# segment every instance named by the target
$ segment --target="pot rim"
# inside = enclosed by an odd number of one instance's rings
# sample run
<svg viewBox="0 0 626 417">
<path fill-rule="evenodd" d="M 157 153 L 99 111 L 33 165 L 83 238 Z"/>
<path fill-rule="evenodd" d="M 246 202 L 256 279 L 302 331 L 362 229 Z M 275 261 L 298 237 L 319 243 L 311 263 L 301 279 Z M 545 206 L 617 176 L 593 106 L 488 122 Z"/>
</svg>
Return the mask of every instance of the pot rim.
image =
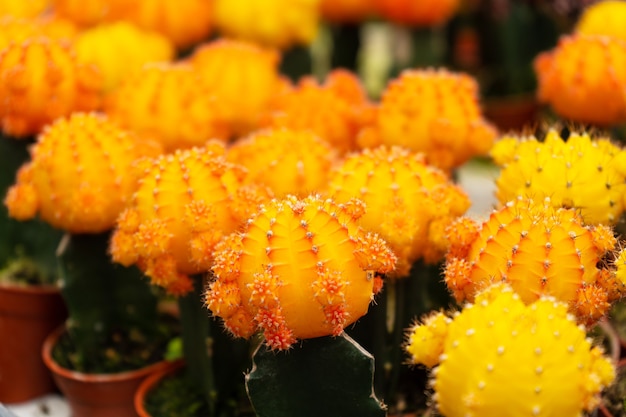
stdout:
<svg viewBox="0 0 626 417">
<path fill-rule="evenodd" d="M 57 285 L 51 284 L 39 284 L 35 285 L 21 284 L 17 284 L 6 282 L 0 282 L 0 291 L 29 294 L 56 294 L 60 293 L 60 289 Z"/>
<path fill-rule="evenodd" d="M 178 359 L 170 362 L 170 365 L 154 372 L 141 382 L 134 396 L 134 404 L 135 410 L 140 417 L 151 417 L 146 411 L 144 405 L 144 400 L 148 393 L 155 387 L 158 382 L 166 376 L 177 371 L 185 366 L 185 359 Z"/>
</svg>

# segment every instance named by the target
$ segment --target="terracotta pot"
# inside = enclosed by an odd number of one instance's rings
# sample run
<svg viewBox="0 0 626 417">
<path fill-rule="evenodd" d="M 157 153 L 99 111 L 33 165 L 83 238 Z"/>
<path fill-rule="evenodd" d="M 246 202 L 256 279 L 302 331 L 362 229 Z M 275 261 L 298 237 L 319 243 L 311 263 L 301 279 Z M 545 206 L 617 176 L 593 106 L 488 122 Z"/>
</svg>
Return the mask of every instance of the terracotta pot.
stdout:
<svg viewBox="0 0 626 417">
<path fill-rule="evenodd" d="M 52 356 L 52 351 L 59 338 L 65 331 L 65 327 L 61 326 L 54 331 L 46 338 L 42 350 L 43 361 L 51 371 L 58 386 L 66 398 L 73 417 L 137 417 L 133 403 L 134 395 L 142 381 L 154 372 L 171 367 L 171 361 L 162 361 L 137 370 L 111 374 L 88 374 L 65 369 L 55 362 Z"/>
<path fill-rule="evenodd" d="M 540 106 L 533 94 L 507 97 L 486 99 L 483 106 L 485 117 L 495 124 L 498 129 L 502 132 L 514 130 L 519 130 L 528 127 L 532 128 L 537 121 Z"/>
<path fill-rule="evenodd" d="M 147 377 L 139 386 L 134 397 L 134 405 L 136 412 L 139 417 L 151 417 L 151 415 L 145 408 L 145 399 L 151 390 L 166 377 L 174 373 L 184 367 L 184 360 L 179 360 L 177 361 L 171 362 L 170 366 L 160 370 Z"/>
<path fill-rule="evenodd" d="M 63 323 L 68 314 L 59 290 L 52 286 L 32 286 L 0 285 L 0 334 L 2 338 L 0 345 L 0 403 L 21 403 L 55 391 L 56 389 L 50 373 L 42 361 L 40 352 L 45 339 L 50 332 Z"/>
</svg>

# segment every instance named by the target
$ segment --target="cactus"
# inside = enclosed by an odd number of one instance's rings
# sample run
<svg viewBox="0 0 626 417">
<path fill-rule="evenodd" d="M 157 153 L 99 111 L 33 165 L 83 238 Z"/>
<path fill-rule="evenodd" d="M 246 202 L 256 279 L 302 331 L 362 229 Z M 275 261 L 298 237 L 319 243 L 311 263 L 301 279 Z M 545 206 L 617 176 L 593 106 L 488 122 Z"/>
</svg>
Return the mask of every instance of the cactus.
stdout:
<svg viewBox="0 0 626 417">
<path fill-rule="evenodd" d="M 363 214 L 363 204 L 356 199 L 342 204 L 313 195 L 301 200 L 291 195 L 282 200 L 273 200 L 267 204 L 249 221 L 243 235 L 233 234 L 221 241 L 214 254 L 215 263 L 213 269 L 216 278 L 209 286 L 206 295 L 206 304 L 215 316 L 221 317 L 227 330 L 235 336 L 248 338 L 258 330 L 262 331 L 267 344 L 273 349 L 286 350 L 298 339 L 341 334 L 344 328 L 366 313 L 374 295 L 382 284 L 374 272 L 390 272 L 395 265 L 396 258 L 379 237 L 360 229 L 355 221 Z"/>
<path fill-rule="evenodd" d="M 60 18 L 56 16 L 50 16 L 35 18 L 18 18 L 12 15 L 7 15 L 3 16 L 0 12 L 0 51 L 6 48 L 12 43 L 21 43 L 30 39 L 38 37 L 46 37 L 50 39 L 62 39 L 71 40 L 75 37 L 77 29 L 71 22 Z"/>
<path fill-rule="evenodd" d="M 339 337 L 322 337 L 304 341 L 287 352 L 276 352 L 264 345 L 259 345 L 253 356 L 253 368 L 246 376 L 246 389 L 258 417 L 316 417 L 320 416 L 333 417 L 355 416 L 366 417 L 386 417 L 385 407 L 374 395 L 372 388 L 374 365 L 373 357 L 343 332 Z"/>
<path fill-rule="evenodd" d="M 453 73 L 442 69 L 438 70 L 405 70 L 395 79 L 390 82 L 383 94 L 372 124 L 363 130 L 359 137 L 359 145 L 367 149 L 381 145 L 400 146 L 425 154 L 427 162 L 445 171 L 450 171 L 473 157 L 486 154 L 494 142 L 497 130 L 483 119 L 478 102 L 478 85 L 470 76 L 460 73 Z M 416 108 L 414 103 L 429 103 Z"/>
<path fill-rule="evenodd" d="M 609 359 L 603 356 L 602 348 L 592 346 L 591 340 L 586 338 L 585 327 L 579 327 L 567 311 L 567 305 L 549 297 L 541 297 L 527 306 L 508 285 L 496 284 L 477 295 L 474 304 L 466 305 L 461 312 L 448 319 L 443 313 L 435 313 L 409 330 L 406 348 L 413 364 L 437 365 L 432 371 L 433 400 L 443 416 L 452 417 L 472 415 L 489 416 L 578 416 L 583 410 L 590 411 L 598 405 L 600 391 L 615 379 L 615 368 Z"/>
<path fill-rule="evenodd" d="M 347 201 L 352 198 L 360 198 L 366 205 L 366 212 L 361 221 L 364 227 L 377 233 L 386 240 L 398 258 L 398 264 L 393 276 L 407 277 L 412 264 L 419 259 L 423 259 L 428 263 L 435 263 L 441 261 L 446 250 L 445 227 L 468 209 L 470 204 L 469 199 L 461 189 L 450 182 L 449 178 L 438 169 L 427 165 L 422 154 L 416 154 L 402 148 L 382 146 L 374 149 L 367 149 L 349 156 L 332 172 L 329 182 L 328 193 L 339 202 Z"/>
<path fill-rule="evenodd" d="M 228 150 L 227 159 L 243 166 L 249 171 L 252 180 L 271 188 L 275 196 L 283 197 L 289 194 L 303 196 L 327 186 L 329 172 L 337 157 L 333 149 L 328 143 L 309 131 L 300 131 L 276 128 L 257 131 L 246 138 L 237 141 Z"/>
<path fill-rule="evenodd" d="M 0 16 L 11 16 L 19 18 L 34 18 L 42 14 L 49 6 L 49 0 L 35 0 L 27 2 L 20 0 L 5 0 L 0 5 Z"/>
<path fill-rule="evenodd" d="M 624 40 L 626 41 L 626 4 L 621 1 L 609 0 L 605 0 L 591 5 L 585 9 L 577 23 L 574 32 L 585 35 L 594 35 L 609 36 Z"/>
<path fill-rule="evenodd" d="M 526 137 L 505 136 L 496 143 L 491 151 L 494 162 L 502 168 L 496 182 L 498 200 L 503 203 L 521 196 L 538 199 L 549 197 L 553 207 L 567 207 L 576 209 L 587 224 L 616 224 L 625 208 L 626 174 L 626 152 L 610 142 L 609 138 L 595 138 L 584 132 L 578 133 L 572 132 L 567 140 L 561 138 L 556 130 L 550 129 L 542 141 L 532 136 Z"/>
<path fill-rule="evenodd" d="M 616 241 L 610 228 L 606 226 L 586 226 L 574 209 L 554 208 L 548 199 L 542 202 L 523 199 L 518 199 L 493 212 L 482 225 L 468 219 L 461 220 L 447 230 L 450 246 L 444 273 L 446 283 L 458 301 L 467 300 L 472 301 L 477 292 L 493 283 L 501 281 L 509 283 L 520 296 L 522 301 L 530 304 L 542 296 L 549 295 L 567 304 L 580 323 L 593 324 L 608 312 L 611 303 L 622 296 L 626 288 L 615 275 L 615 271 L 599 262 L 615 247 Z"/>
</svg>

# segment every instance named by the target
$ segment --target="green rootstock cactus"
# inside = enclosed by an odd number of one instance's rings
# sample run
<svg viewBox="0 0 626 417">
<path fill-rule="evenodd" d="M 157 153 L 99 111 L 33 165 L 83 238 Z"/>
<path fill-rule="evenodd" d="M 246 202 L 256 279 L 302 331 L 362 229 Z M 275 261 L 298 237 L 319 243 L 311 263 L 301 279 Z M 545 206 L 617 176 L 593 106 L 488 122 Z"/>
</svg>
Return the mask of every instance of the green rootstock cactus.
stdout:
<svg viewBox="0 0 626 417">
<path fill-rule="evenodd" d="M 376 398 L 372 387 L 374 371 L 374 357 L 344 333 L 336 337 L 330 336 L 304 340 L 287 351 L 276 351 L 263 344 L 258 347 L 253 356 L 253 369 L 246 377 L 247 392 L 258 417 L 343 417 L 348 416 L 371 417 L 384 417 L 386 413 L 386 406 Z"/>
</svg>

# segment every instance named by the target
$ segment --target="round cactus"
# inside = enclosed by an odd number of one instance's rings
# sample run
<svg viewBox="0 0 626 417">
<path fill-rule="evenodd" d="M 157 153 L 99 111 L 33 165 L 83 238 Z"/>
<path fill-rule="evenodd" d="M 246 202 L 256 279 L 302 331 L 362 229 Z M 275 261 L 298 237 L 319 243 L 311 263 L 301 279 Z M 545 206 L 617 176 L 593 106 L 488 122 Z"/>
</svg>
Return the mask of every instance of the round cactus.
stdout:
<svg viewBox="0 0 626 417">
<path fill-rule="evenodd" d="M 18 173 L 17 184 L 10 188 L 5 199 L 11 217 L 21 220 L 32 218 L 38 213 L 42 219 L 57 228 L 74 233 L 99 233 L 112 228 L 118 215 L 130 201 L 138 181 L 133 172 L 133 164 L 142 157 L 153 156 L 161 152 L 160 145 L 139 140 L 133 135 L 123 130 L 103 116 L 93 113 L 75 113 L 67 118 L 62 118 L 45 128 L 31 152 L 31 162 L 23 166 Z"/>
<path fill-rule="evenodd" d="M 304 129 L 311 130 L 328 142 L 339 151 L 343 153 L 357 149 L 356 140 L 359 132 L 371 117 L 372 107 L 358 78 L 353 74 L 345 70 L 334 70 L 328 76 L 322 86 L 311 77 L 305 77 L 301 79 L 297 87 L 285 91 L 274 99 L 273 104 L 261 123 L 264 127 L 282 127 L 299 130 Z"/>
<path fill-rule="evenodd" d="M 0 0 L 0 17 L 9 16 L 16 18 L 34 18 L 40 16 L 49 6 L 50 0 L 32 0 L 28 1 L 18 0 Z"/>
<path fill-rule="evenodd" d="M 614 270 L 599 265 L 604 256 L 615 249 L 616 240 L 610 228 L 603 226 L 585 226 L 575 209 L 553 208 L 548 198 L 544 203 L 525 199 L 518 199 L 493 212 L 481 226 L 467 218 L 453 225 L 447 230 L 450 247 L 445 266 L 445 281 L 457 300 L 473 300 L 476 293 L 495 282 L 503 281 L 509 283 L 525 303 L 531 303 L 544 295 L 549 295 L 569 305 L 570 310 L 581 323 L 592 324 L 608 312 L 611 303 L 624 294 L 625 286 L 616 278 Z"/>
<path fill-rule="evenodd" d="M 233 38 L 252 41 L 263 45 L 285 49 L 296 44 L 308 44 L 312 42 L 317 32 L 319 14 L 318 9 L 319 0 L 267 0 L 260 2 L 253 0 L 214 0 L 215 26 L 223 35 Z"/>
<path fill-rule="evenodd" d="M 491 151 L 492 159 L 502 168 L 496 181 L 497 189 L 496 194 L 499 201 L 504 203 L 520 196 L 539 199 L 550 197 L 551 204 L 556 207 L 576 208 L 587 224 L 616 224 L 625 208 L 626 184 L 626 152 L 605 138 L 593 138 L 587 133 L 571 133 L 567 141 L 563 140 L 557 131 L 551 129 L 542 141 L 534 137 L 518 137 L 505 136 L 495 144 Z"/>
<path fill-rule="evenodd" d="M 255 132 L 246 138 L 236 142 L 229 148 L 227 159 L 247 168 L 253 180 L 271 188 L 275 196 L 281 197 L 291 194 L 302 196 L 312 193 L 327 186 L 328 175 L 336 156 L 330 145 L 309 131 L 297 131 L 286 129 L 269 129 Z"/>
<path fill-rule="evenodd" d="M 258 213 L 248 221 L 244 234 L 233 234 L 218 245 L 213 269 L 216 279 L 207 289 L 206 304 L 213 314 L 222 318 L 227 329 L 235 336 L 248 337 L 257 330 L 262 330 L 268 345 L 274 349 L 288 349 L 297 338 L 309 338 L 340 334 L 344 328 L 365 314 L 376 290 L 380 289 L 380 280 L 374 274 L 390 272 L 395 264 L 395 257 L 379 237 L 360 229 L 356 221 L 363 213 L 363 205 L 357 199 L 341 205 L 314 195 L 301 199 L 289 196 L 283 200 L 273 200 L 262 207 Z"/>
<path fill-rule="evenodd" d="M 612 383 L 615 377 L 615 368 L 609 359 L 604 356 L 601 348 L 593 346 L 583 327 L 579 327 L 567 312 L 567 306 L 549 297 L 542 297 L 526 306 L 511 288 L 504 285 L 496 285 L 478 295 L 474 304 L 466 305 L 461 312 L 450 319 L 438 313 L 409 330 L 406 349 L 411 356 L 412 363 L 432 366 L 431 357 L 438 356 L 438 365 L 432 372 L 433 398 L 441 414 L 447 417 L 484 416 L 544 416 L 549 417 L 580 416 L 584 410 L 589 411 L 599 404 L 599 395 L 602 389 Z M 433 337 L 427 341 L 430 351 L 421 344 L 424 333 Z"/>
<path fill-rule="evenodd" d="M 77 63 L 74 50 L 65 43 L 44 38 L 39 38 L 21 43 L 14 43 L 0 52 L 0 114 L 3 132 L 18 137 L 36 134 L 47 124 L 58 118 L 76 111 L 89 111 L 100 107 L 101 74 L 95 68 Z"/>
<path fill-rule="evenodd" d="M 147 64 L 140 70 L 127 77 L 110 96 L 105 105 L 105 109 L 112 119 L 117 121 L 123 126 L 147 137 L 151 137 L 161 142 L 167 151 L 203 145 L 211 139 L 226 139 L 230 136 L 227 124 L 219 114 L 219 103 L 215 97 L 203 87 L 196 71 L 190 65 L 180 64 Z"/>
<path fill-rule="evenodd" d="M 212 95 L 216 96 L 220 103 L 220 110 L 236 132 L 244 133 L 254 129 L 258 126 L 260 114 L 267 109 L 270 100 L 279 88 L 280 84 L 278 69 L 280 58 L 277 50 L 263 48 L 251 43 L 225 39 L 220 39 L 213 42 L 204 44 L 197 47 L 190 59 L 203 82 Z"/>
<path fill-rule="evenodd" d="M 496 135 L 495 129 L 483 119 L 478 102 L 478 87 L 476 81 L 464 74 L 451 73 L 445 70 L 406 70 L 396 79 L 391 81 L 384 92 L 372 126 L 365 129 L 360 133 L 359 142 L 362 147 L 374 147 L 382 144 L 403 146 L 417 152 L 423 152 L 426 156 L 428 163 L 448 171 L 462 164 L 474 156 L 486 154 L 491 147 Z M 416 103 L 429 103 L 422 105 Z"/>
<path fill-rule="evenodd" d="M 418 1 L 408 0 L 375 0 L 377 11 L 384 18 L 397 23 L 415 26 L 430 26 L 441 25 L 450 19 L 456 12 L 460 5 L 461 0 L 422 0 Z"/>
<path fill-rule="evenodd" d="M 53 9 L 56 14 L 68 19 L 82 27 L 89 27 L 105 21 L 105 20 L 114 18 L 124 6 L 124 0 L 49 0 L 52 4 Z"/>
<path fill-rule="evenodd" d="M 623 91 L 623 87 L 626 83 L 626 42 L 619 39 L 606 36 L 576 35 L 562 37 L 554 50 L 540 54 L 535 60 L 534 65 L 538 80 L 538 100 L 549 104 L 560 116 L 574 121 L 609 126 L 626 121 L 626 96 Z M 589 65 L 581 63 L 594 63 Z"/>
<path fill-rule="evenodd" d="M 366 212 L 361 221 L 363 227 L 378 233 L 387 241 L 398 258 L 396 276 L 407 276 L 413 262 L 421 258 L 430 263 L 435 263 L 442 259 L 446 249 L 444 230 L 457 217 L 463 215 L 470 205 L 469 199 L 461 189 L 450 182 L 449 178 L 438 169 L 427 165 L 422 154 L 412 153 L 404 148 L 383 146 L 375 149 L 368 149 L 350 155 L 332 173 L 329 180 L 329 194 L 338 201 L 346 201 L 352 198 L 358 198 L 366 204 Z"/>
<path fill-rule="evenodd" d="M 614 37 L 626 41 L 626 3 L 622 1 L 612 0 L 603 0 L 589 6 L 584 11 L 575 27 L 575 33 L 586 35 L 601 35 Z"/>
<path fill-rule="evenodd" d="M 206 148 L 194 148 L 160 156 L 146 163 L 137 188 L 129 208 L 120 215 L 111 243 L 110 250 L 113 260 L 126 266 L 137 264 L 151 279 L 154 284 L 164 287 L 168 292 L 177 295 L 185 294 L 193 288 L 188 275 L 207 271 L 213 263 L 212 251 L 217 242 L 224 236 L 238 229 L 267 195 L 246 183 L 246 174 L 244 168 L 226 162 L 223 155 L 225 151 L 223 145 L 213 142 Z"/>
<path fill-rule="evenodd" d="M 0 17 L 0 51 L 5 49 L 12 43 L 19 43 L 39 37 L 44 37 L 55 40 L 65 39 L 70 41 L 75 37 L 77 29 L 71 22 L 55 16 L 48 16 L 37 18 L 18 18 L 11 16 Z"/>
</svg>

